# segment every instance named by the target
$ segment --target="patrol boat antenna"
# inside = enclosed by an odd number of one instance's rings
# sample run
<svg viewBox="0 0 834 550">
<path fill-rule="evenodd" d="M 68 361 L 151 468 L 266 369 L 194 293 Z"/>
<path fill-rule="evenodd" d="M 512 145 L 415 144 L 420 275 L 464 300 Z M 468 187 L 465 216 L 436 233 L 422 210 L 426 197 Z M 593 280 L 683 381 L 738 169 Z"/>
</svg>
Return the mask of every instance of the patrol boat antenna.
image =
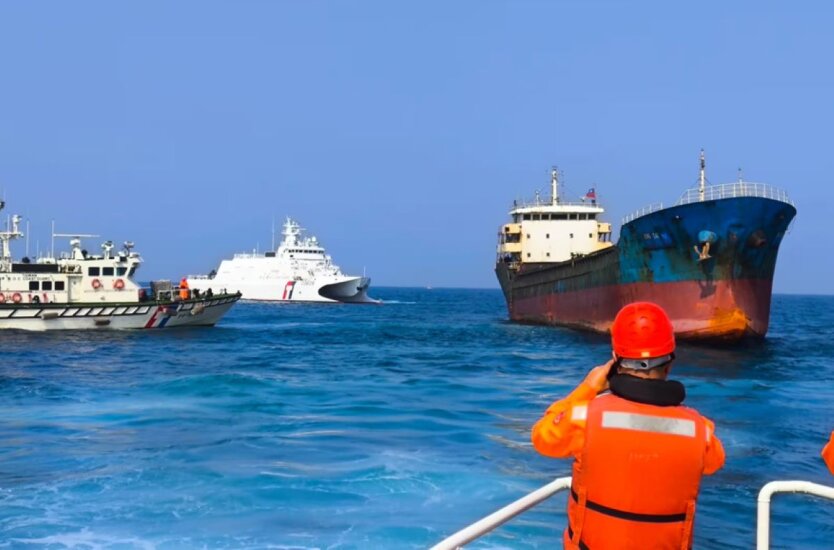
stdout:
<svg viewBox="0 0 834 550">
<path fill-rule="evenodd" d="M 705 150 L 701 149 L 700 156 L 700 166 L 699 189 L 699 199 L 702 203 L 705 199 L 705 156 L 704 151 Z"/>
<path fill-rule="evenodd" d="M 558 172 L 557 167 L 553 166 L 551 170 L 551 205 L 557 205 L 559 201 L 558 192 Z"/>
<path fill-rule="evenodd" d="M 21 220 L 21 216 L 15 214 L 8 219 L 6 231 L 0 232 L 0 241 L 2 244 L 2 248 L 0 260 L 4 263 L 11 263 L 11 255 L 10 244 L 11 240 L 19 238 L 25 235 L 19 231 L 19 224 Z M 0 200 L 0 211 L 5 207 L 5 201 Z"/>
<path fill-rule="evenodd" d="M 81 248 L 81 238 L 96 238 L 101 235 L 73 233 L 54 233 L 54 222 L 53 220 L 52 245 L 51 257 L 55 259 L 54 246 L 55 237 L 64 238 L 69 238 L 71 247 L 70 255 L 73 260 L 84 260 L 84 254 Z M 104 258 L 109 259 L 110 257 L 106 248 L 106 243 L 111 243 L 110 249 L 112 249 L 112 241 L 108 241 L 101 246 L 106 251 Z"/>
</svg>

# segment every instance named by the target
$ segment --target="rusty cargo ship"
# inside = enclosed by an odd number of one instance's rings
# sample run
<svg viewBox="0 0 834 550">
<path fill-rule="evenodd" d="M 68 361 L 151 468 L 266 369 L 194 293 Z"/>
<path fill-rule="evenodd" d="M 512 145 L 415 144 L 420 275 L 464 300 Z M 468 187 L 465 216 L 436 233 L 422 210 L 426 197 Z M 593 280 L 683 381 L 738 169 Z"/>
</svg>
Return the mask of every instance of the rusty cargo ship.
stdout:
<svg viewBox="0 0 834 550">
<path fill-rule="evenodd" d="M 768 331 L 773 278 L 779 247 L 797 211 L 785 192 L 769 185 L 742 181 L 719 185 L 707 185 L 702 151 L 699 185 L 686 191 L 674 206 L 652 205 L 624 219 L 617 242 L 612 242 L 612 226 L 601 219 L 605 209 L 598 205 L 593 188 L 580 202 L 564 202 L 559 196 L 558 171 L 551 172 L 551 199 L 512 204 L 511 221 L 500 228 L 495 270 L 507 302 L 510 320 L 517 322 L 567 326 L 606 333 L 617 312 L 626 302 L 651 301 L 663 306 L 671 318 L 677 335 L 682 338 L 733 341 L 745 338 L 763 338 Z"/>
</svg>

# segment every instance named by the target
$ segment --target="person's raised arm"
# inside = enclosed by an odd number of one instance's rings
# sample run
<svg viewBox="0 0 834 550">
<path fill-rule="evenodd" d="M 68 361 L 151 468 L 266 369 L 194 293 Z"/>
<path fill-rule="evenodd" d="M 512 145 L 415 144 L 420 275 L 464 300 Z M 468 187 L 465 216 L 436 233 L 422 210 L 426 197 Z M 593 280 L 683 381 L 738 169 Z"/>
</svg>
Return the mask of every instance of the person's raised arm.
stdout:
<svg viewBox="0 0 834 550">
<path fill-rule="evenodd" d="M 704 417 L 708 432 L 703 474 L 710 475 L 722 468 L 725 462 L 725 452 L 722 443 L 715 434 L 715 424 L 710 420 Z"/>
<path fill-rule="evenodd" d="M 587 412 L 587 403 L 591 400 L 600 392 L 607 388 L 609 371 L 614 363 L 613 359 L 602 365 L 598 366 L 591 370 L 583 381 L 565 398 L 550 405 L 542 418 L 534 425 L 531 438 L 534 446 L 538 452 L 547 456 L 559 458 L 568 456 L 579 452 L 583 446 L 585 419 Z"/>
</svg>

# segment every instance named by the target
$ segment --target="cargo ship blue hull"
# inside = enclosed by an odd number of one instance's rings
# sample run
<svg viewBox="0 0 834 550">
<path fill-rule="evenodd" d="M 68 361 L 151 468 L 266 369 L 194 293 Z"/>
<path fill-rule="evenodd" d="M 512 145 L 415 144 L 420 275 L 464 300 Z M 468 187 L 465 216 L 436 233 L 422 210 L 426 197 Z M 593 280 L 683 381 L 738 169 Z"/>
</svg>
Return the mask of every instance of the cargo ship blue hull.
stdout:
<svg viewBox="0 0 834 550">
<path fill-rule="evenodd" d="M 738 196 L 690 202 L 652 212 L 624 223 L 616 246 L 556 263 L 512 263 L 499 260 L 496 265 L 496 273 L 505 295 L 511 321 L 571 326 L 606 332 L 618 310 L 627 303 L 643 300 L 658 303 L 668 312 L 678 335 L 683 338 L 735 340 L 746 337 L 764 337 L 768 329 L 773 279 L 779 247 L 796 213 L 795 207 L 787 201 L 759 196 Z"/>
</svg>

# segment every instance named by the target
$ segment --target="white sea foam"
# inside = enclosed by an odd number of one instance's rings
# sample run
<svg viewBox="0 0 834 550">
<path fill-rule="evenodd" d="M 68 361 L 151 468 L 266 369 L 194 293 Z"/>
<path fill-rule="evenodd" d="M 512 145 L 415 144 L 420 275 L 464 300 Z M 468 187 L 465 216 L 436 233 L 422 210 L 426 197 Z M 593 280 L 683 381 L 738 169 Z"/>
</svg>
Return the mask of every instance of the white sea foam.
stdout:
<svg viewBox="0 0 834 550">
<path fill-rule="evenodd" d="M 53 546 L 94 550 L 105 550 L 114 546 L 128 546 L 132 548 L 147 550 L 155 550 L 156 544 L 152 542 L 133 537 L 124 537 L 105 533 L 95 532 L 83 527 L 80 531 L 59 533 L 39 538 L 11 538 L 9 542 L 42 546 Z"/>
</svg>

